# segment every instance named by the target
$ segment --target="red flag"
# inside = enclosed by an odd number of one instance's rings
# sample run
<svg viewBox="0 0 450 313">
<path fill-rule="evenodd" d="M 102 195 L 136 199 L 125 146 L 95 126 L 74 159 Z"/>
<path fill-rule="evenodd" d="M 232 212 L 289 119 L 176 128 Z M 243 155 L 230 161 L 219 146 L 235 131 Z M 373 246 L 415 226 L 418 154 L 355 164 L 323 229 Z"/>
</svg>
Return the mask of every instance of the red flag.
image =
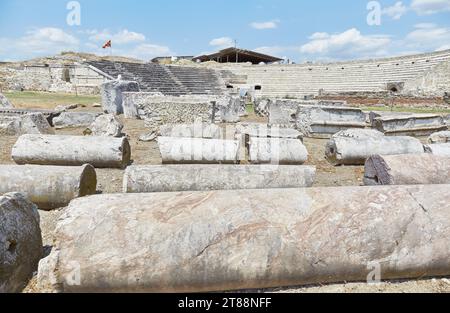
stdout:
<svg viewBox="0 0 450 313">
<path fill-rule="evenodd" d="M 104 44 L 102 48 L 105 49 L 109 47 L 110 49 L 112 46 L 112 41 L 110 40 L 108 41 Z"/>
</svg>

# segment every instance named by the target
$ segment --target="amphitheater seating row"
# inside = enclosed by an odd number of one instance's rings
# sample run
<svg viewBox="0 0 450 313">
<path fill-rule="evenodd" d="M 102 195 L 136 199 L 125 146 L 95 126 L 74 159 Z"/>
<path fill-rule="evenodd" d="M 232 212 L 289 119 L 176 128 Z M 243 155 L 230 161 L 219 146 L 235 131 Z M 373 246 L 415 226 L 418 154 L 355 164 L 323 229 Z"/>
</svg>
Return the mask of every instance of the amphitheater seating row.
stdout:
<svg viewBox="0 0 450 313">
<path fill-rule="evenodd" d="M 160 92 L 166 95 L 171 95 L 175 96 L 184 95 L 222 95 L 225 91 L 225 86 L 218 75 L 214 70 L 199 68 L 168 66 L 150 63 L 135 63 L 121 62 L 99 61 L 86 62 L 87 63 L 113 78 L 117 78 L 120 74 L 124 80 L 130 80 L 139 82 L 142 91 L 151 92 Z"/>
</svg>

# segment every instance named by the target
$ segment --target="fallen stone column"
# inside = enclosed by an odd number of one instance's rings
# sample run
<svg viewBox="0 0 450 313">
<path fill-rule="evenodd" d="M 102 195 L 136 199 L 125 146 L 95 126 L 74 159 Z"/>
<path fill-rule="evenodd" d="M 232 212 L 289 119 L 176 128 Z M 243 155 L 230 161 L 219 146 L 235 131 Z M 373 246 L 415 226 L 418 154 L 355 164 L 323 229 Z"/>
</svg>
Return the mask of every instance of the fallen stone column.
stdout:
<svg viewBox="0 0 450 313">
<path fill-rule="evenodd" d="M 265 164 L 269 163 L 276 164 L 302 164 L 306 162 L 308 158 L 308 152 L 301 140 L 296 139 L 274 138 L 264 138 L 250 137 L 249 142 L 249 161 L 254 164 Z"/>
<path fill-rule="evenodd" d="M 208 124 L 200 122 L 192 124 L 176 124 L 164 125 L 159 128 L 159 133 L 161 137 L 169 137 L 192 138 L 217 139 L 223 139 L 223 134 L 222 129 L 218 126 L 214 124 Z"/>
<path fill-rule="evenodd" d="M 20 192 L 27 196 L 29 200 L 36 204 L 41 209 L 46 210 L 64 207 L 68 205 L 71 200 L 78 197 L 95 194 L 97 182 L 95 169 L 90 165 L 86 165 L 79 167 L 47 166 L 33 165 L 25 165 L 21 166 L 13 165 L 0 165 L 0 194 L 11 192 Z"/>
<path fill-rule="evenodd" d="M 130 146 L 126 138 L 95 137 L 71 136 L 28 135 L 22 135 L 18 140 L 12 149 L 12 159 L 18 164 L 54 165 L 71 166 L 80 166 L 84 164 L 90 164 L 97 168 L 122 168 L 128 165 L 130 160 L 131 152 Z"/>
<path fill-rule="evenodd" d="M 340 165 L 364 165 L 366 161 L 370 156 L 377 155 L 419 154 L 424 153 L 424 148 L 420 140 L 412 137 L 362 137 L 358 138 L 344 137 L 333 137 L 328 143 L 326 147 L 326 157 L 331 164 Z"/>
<path fill-rule="evenodd" d="M 408 154 L 410 155 L 373 156 L 368 159 L 365 165 L 365 174 L 364 181 L 365 185 L 391 185 L 444 184 L 450 184 L 450 157 L 441 157 L 428 154 Z"/>
<path fill-rule="evenodd" d="M 125 173 L 124 178 L 123 193 L 130 193 L 161 192 L 185 191 L 224 190 L 249 189 L 289 188 L 312 187 L 315 177 L 315 168 L 310 166 L 269 166 L 235 165 L 164 165 L 162 166 L 132 166 L 128 167 Z"/>
<path fill-rule="evenodd" d="M 39 214 L 35 205 L 27 200 L 22 194 L 16 193 L 9 193 L 0 196 L 0 293 L 17 293 L 22 291 L 37 269 L 38 263 L 42 256 L 43 250 L 41 231 L 39 223 Z"/>
<path fill-rule="evenodd" d="M 163 163 L 169 164 L 178 163 L 190 164 L 199 163 L 212 163 L 237 163 L 239 154 L 239 141 L 229 140 L 204 139 L 198 138 L 185 138 L 163 137 L 158 137 L 158 143 Z"/>
<path fill-rule="evenodd" d="M 429 185 L 425 186 L 390 186 L 254 190 L 137 194 L 97 195 L 73 200 L 56 227 L 54 250 L 49 257 L 40 262 L 38 284 L 42 291 L 77 292 L 199 292 L 265 288 L 348 281 L 366 281 L 377 266 L 381 269 L 381 280 L 446 276 L 450 274 L 450 185 Z M 75 268 L 81 279 L 74 284 L 71 280 Z"/>
<path fill-rule="evenodd" d="M 442 143 L 440 144 L 433 144 L 427 145 L 425 146 L 425 150 L 429 153 L 439 156 L 450 157 L 450 143 Z"/>
</svg>

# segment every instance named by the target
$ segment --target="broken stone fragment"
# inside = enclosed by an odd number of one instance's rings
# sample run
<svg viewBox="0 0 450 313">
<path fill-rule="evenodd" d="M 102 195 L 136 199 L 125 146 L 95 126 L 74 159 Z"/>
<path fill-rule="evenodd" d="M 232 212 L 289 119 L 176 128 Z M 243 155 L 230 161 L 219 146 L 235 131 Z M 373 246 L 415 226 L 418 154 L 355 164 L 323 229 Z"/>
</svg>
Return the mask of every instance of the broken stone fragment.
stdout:
<svg viewBox="0 0 450 313">
<path fill-rule="evenodd" d="M 365 185 L 411 185 L 442 184 L 450 184 L 450 157 L 442 157 L 423 153 L 425 154 L 414 154 L 400 155 L 382 156 L 378 155 L 370 157 L 365 164 L 365 174 L 364 181 Z"/>
<path fill-rule="evenodd" d="M 86 127 L 91 125 L 99 115 L 98 113 L 82 112 L 62 112 L 61 114 L 53 119 L 53 123 L 56 129 Z"/>
<path fill-rule="evenodd" d="M 45 135 L 22 135 L 13 146 L 11 155 L 13 160 L 20 165 L 26 164 L 45 165 L 74 166 L 80 166 L 86 164 L 90 164 L 97 168 L 121 168 L 125 167 L 129 164 L 131 155 L 131 149 L 127 138 L 116 138 L 93 136 L 67 136 Z"/>
<path fill-rule="evenodd" d="M 1 93 L 0 94 L 0 108 L 13 108 L 13 106 L 5 96 Z"/>
<path fill-rule="evenodd" d="M 114 114 L 105 114 L 97 117 L 87 130 L 87 134 L 88 133 L 94 136 L 118 137 L 123 137 L 124 135 L 122 132 L 124 126 L 117 118 Z"/>
</svg>

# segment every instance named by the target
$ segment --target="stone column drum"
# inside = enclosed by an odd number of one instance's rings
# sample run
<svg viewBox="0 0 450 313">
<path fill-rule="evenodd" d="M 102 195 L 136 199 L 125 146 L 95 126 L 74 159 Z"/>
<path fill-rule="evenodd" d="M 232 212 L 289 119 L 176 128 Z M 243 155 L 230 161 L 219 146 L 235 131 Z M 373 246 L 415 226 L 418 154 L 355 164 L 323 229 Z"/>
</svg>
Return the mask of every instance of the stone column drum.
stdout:
<svg viewBox="0 0 450 313">
<path fill-rule="evenodd" d="M 90 164 L 97 168 L 121 168 L 125 167 L 129 164 L 131 155 L 131 149 L 127 138 L 113 138 L 97 136 L 63 136 L 29 135 L 22 135 L 18 140 L 12 149 L 12 159 L 18 164 L 52 165 L 69 166 L 80 166 L 84 164 Z"/>
<path fill-rule="evenodd" d="M 21 292 L 37 269 L 38 263 L 42 256 L 43 250 L 41 231 L 39 223 L 39 214 L 35 205 L 27 200 L 25 196 L 19 193 L 8 193 L 0 196 L 0 293 L 12 293 Z"/>
<path fill-rule="evenodd" d="M 90 165 L 84 165 L 80 167 L 52 166 L 28 165 L 0 165 L 0 194 L 11 192 L 20 192 L 24 194 L 41 209 L 48 210 L 67 206 L 72 199 L 79 197 L 95 194 L 97 182 L 95 169 Z"/>
<path fill-rule="evenodd" d="M 72 202 L 59 221 L 55 233 L 56 242 L 51 254 L 39 264 L 38 284 L 42 291 L 77 292 L 200 292 L 263 288 L 349 281 L 367 281 L 374 266 L 380 265 L 382 280 L 445 276 L 450 274 L 450 185 L 429 185 L 425 186 L 390 186 L 217 191 L 140 194 L 121 194 L 99 195 L 76 199 Z M 78 272 L 79 281 L 72 283 L 73 270 Z"/>
</svg>

